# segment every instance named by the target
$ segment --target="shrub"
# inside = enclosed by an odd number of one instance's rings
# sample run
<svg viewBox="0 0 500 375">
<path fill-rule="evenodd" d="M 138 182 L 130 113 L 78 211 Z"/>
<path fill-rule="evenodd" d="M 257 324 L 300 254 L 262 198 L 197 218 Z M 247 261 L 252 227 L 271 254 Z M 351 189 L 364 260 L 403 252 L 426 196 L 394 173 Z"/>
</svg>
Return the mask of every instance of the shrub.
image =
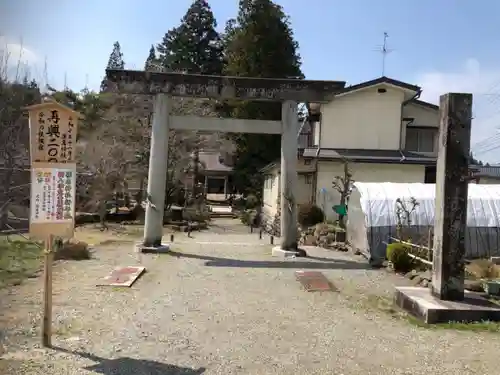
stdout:
<svg viewBox="0 0 500 375">
<path fill-rule="evenodd" d="M 240 218 L 242 223 L 246 225 L 253 225 L 257 212 L 256 210 L 245 210 L 242 214 Z"/>
<path fill-rule="evenodd" d="M 55 258 L 57 260 L 87 260 L 91 258 L 91 253 L 88 244 L 85 242 L 72 239 L 68 241 L 60 242 L 56 245 Z"/>
<path fill-rule="evenodd" d="M 183 220 L 195 222 L 205 222 L 210 220 L 210 213 L 207 211 L 201 211 L 194 208 L 185 208 L 182 212 L 182 216 Z"/>
<path fill-rule="evenodd" d="M 254 195 L 251 194 L 246 197 L 245 204 L 246 209 L 255 209 L 259 204 L 259 199 Z"/>
<path fill-rule="evenodd" d="M 324 214 L 321 208 L 317 206 L 311 204 L 299 205 L 298 216 L 298 220 L 299 224 L 303 227 L 308 227 L 313 226 L 320 223 L 324 221 Z"/>
<path fill-rule="evenodd" d="M 413 263 L 412 258 L 408 255 L 410 248 L 409 246 L 395 242 L 397 243 L 392 243 L 388 245 L 386 251 L 386 255 L 387 259 L 391 262 L 396 272 L 407 272 L 411 270 Z"/>
</svg>

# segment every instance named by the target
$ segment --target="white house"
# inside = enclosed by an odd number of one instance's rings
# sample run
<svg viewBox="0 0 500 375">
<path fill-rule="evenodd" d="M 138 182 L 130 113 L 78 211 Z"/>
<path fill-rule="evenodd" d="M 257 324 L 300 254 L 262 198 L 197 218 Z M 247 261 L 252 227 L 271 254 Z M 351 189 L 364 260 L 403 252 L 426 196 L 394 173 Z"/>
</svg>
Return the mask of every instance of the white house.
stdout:
<svg viewBox="0 0 500 375">
<path fill-rule="evenodd" d="M 336 176 L 343 176 L 343 160 L 347 161 L 354 180 L 361 182 L 414 182 L 435 183 L 439 118 L 437 106 L 418 99 L 422 91 L 420 87 L 386 77 L 376 79 L 347 87 L 329 102 L 320 104 L 310 104 L 309 122 L 299 138 L 299 193 L 297 199 L 297 204 L 314 203 L 323 208 L 327 217 L 336 218 L 331 206 L 339 203 L 340 197 L 337 191 L 332 188 L 332 182 Z M 263 194 L 263 216 L 269 219 L 276 215 L 279 205 L 278 197 L 279 187 L 279 162 L 268 165 L 261 170 L 265 175 L 265 182 Z"/>
</svg>

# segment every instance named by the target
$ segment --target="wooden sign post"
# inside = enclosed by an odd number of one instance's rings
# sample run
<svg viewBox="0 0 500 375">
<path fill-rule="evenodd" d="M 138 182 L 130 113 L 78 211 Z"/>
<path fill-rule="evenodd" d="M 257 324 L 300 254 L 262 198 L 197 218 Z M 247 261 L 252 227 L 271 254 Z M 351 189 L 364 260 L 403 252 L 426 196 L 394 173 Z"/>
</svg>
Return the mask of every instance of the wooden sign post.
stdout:
<svg viewBox="0 0 500 375">
<path fill-rule="evenodd" d="M 30 224 L 30 237 L 39 240 L 43 240 L 45 244 L 44 259 L 44 283 L 43 306 L 42 345 L 46 347 L 51 347 L 52 301 L 52 266 L 54 258 L 54 239 L 59 238 L 71 239 L 74 233 L 76 187 L 76 173 L 75 150 L 79 113 L 54 101 L 50 101 L 28 107 L 30 130 L 31 177 Z"/>
</svg>

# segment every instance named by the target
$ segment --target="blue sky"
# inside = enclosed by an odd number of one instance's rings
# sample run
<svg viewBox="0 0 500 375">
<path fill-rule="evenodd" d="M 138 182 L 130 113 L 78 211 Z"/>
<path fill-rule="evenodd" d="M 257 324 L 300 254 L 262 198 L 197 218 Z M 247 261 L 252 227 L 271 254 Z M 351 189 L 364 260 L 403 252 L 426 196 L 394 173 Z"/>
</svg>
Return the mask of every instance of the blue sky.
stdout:
<svg viewBox="0 0 500 375">
<path fill-rule="evenodd" d="M 489 0 L 478 1 L 458 0 L 423 0 L 415 1 L 393 0 L 308 0 L 278 0 L 290 17 L 303 61 L 303 70 L 307 78 L 342 80 L 352 84 L 381 76 L 382 55 L 374 51 L 382 45 L 384 30 L 389 34 L 388 45 L 393 51 L 386 58 L 386 76 L 421 85 L 423 89 L 423 99 L 436 103 L 440 94 L 450 91 L 474 92 L 473 143 L 480 158 L 500 163 L 500 135 L 496 138 L 500 122 L 500 51 L 497 42 L 500 32 L 500 2 Z M 30 74 L 39 81 L 60 88 L 66 80 L 69 87 L 79 90 L 86 86 L 92 89 L 98 89 L 113 43 L 118 40 L 122 46 L 127 68 L 142 69 L 151 44 L 156 44 L 170 28 L 177 25 L 192 0 L 84 0 L 52 0 L 45 2 L 34 0 L 0 0 L 0 50 L 7 49 L 15 56 L 19 56 L 20 44 L 23 48 L 23 59 L 29 67 Z M 222 29 L 227 20 L 237 14 L 237 0 L 208 0 Z M 45 60 L 48 71 L 44 75 Z"/>
</svg>

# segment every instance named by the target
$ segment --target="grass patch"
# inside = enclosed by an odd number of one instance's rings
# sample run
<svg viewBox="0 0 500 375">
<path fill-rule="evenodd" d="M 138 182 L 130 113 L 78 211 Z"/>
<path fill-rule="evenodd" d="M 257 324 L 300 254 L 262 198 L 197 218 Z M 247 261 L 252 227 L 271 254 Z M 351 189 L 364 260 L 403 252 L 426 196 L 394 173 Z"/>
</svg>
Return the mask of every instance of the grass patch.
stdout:
<svg viewBox="0 0 500 375">
<path fill-rule="evenodd" d="M 0 237 L 0 288 L 13 285 L 19 285 L 25 279 L 34 276 L 40 268 L 43 255 L 42 249 L 35 244 L 25 239 L 10 239 L 6 237 Z"/>
<path fill-rule="evenodd" d="M 500 322 L 485 321 L 477 322 L 453 322 L 433 324 L 426 324 L 415 317 L 398 308 L 390 298 L 373 295 L 371 295 L 366 298 L 366 304 L 369 309 L 374 309 L 385 313 L 396 319 L 405 321 L 420 328 L 436 330 L 442 329 L 464 331 L 500 333 Z"/>
</svg>

